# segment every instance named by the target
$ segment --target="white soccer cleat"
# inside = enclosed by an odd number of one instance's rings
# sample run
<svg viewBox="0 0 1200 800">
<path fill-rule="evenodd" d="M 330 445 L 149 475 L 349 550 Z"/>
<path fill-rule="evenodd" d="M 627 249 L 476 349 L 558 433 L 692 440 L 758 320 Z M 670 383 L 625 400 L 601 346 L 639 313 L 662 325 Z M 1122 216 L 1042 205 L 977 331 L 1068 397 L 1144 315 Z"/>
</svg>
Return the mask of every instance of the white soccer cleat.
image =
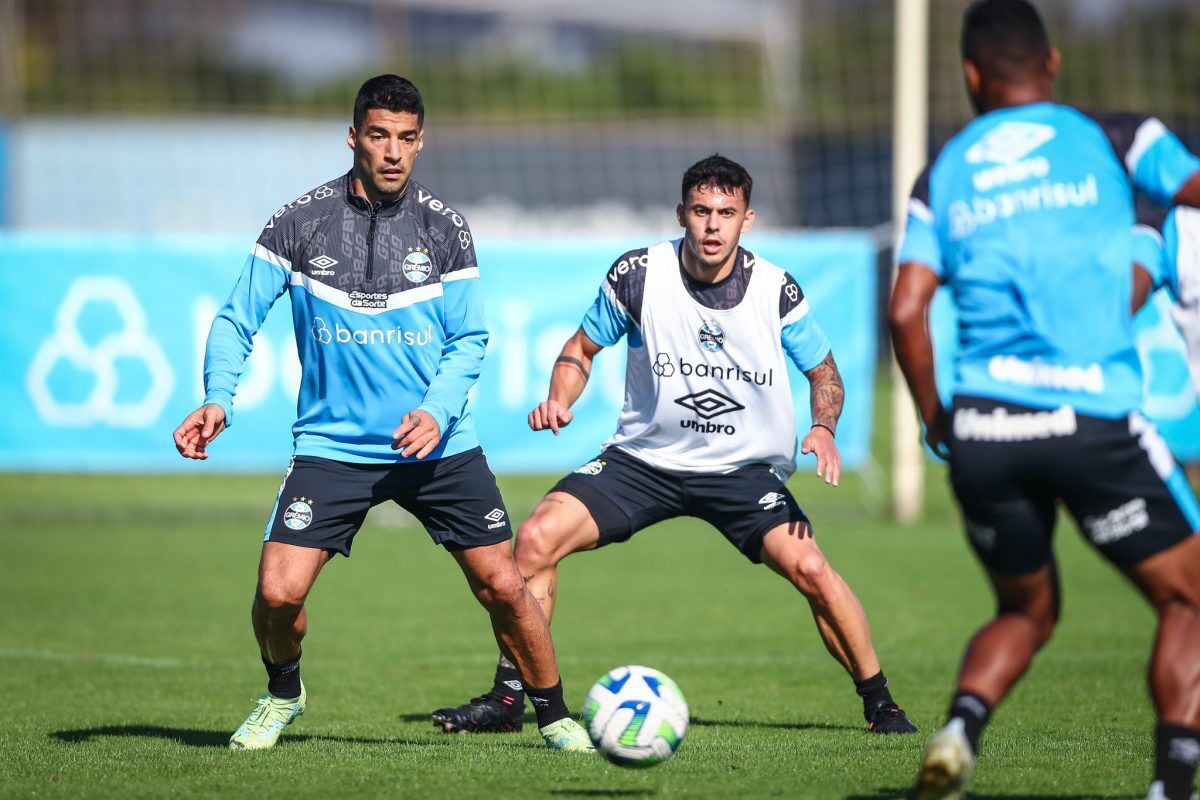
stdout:
<svg viewBox="0 0 1200 800">
<path fill-rule="evenodd" d="M 1167 800 L 1164 787 L 1162 781 L 1154 781 L 1150 787 L 1146 800 Z M 1190 800 L 1198 800 L 1200 795 L 1192 792 Z"/>
<path fill-rule="evenodd" d="M 976 759 L 970 744 L 965 735 L 962 720 L 952 719 L 946 726 L 929 740 L 926 746 L 917 786 L 914 794 L 915 800 L 961 800 L 965 795 L 966 786 L 973 771 Z"/>
</svg>

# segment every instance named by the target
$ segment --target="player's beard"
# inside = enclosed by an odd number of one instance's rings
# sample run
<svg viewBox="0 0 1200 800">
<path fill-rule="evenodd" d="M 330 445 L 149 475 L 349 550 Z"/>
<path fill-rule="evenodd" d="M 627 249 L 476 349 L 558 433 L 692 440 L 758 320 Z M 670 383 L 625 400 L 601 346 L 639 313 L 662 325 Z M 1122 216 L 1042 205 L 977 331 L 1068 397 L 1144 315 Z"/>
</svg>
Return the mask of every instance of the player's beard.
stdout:
<svg viewBox="0 0 1200 800">
<path fill-rule="evenodd" d="M 372 172 L 371 175 L 372 186 L 376 194 L 380 196 L 397 196 L 403 193 L 407 185 L 409 178 L 409 174 L 407 170 L 402 168 L 402 174 L 396 179 L 387 178 L 378 172 Z"/>
</svg>

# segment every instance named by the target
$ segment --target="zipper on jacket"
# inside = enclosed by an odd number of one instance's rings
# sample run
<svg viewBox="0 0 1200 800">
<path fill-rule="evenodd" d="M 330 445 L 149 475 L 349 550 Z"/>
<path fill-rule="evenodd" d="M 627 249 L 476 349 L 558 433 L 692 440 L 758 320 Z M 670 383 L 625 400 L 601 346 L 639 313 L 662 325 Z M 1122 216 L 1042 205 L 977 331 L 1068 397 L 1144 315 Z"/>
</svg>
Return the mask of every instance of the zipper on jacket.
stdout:
<svg viewBox="0 0 1200 800">
<path fill-rule="evenodd" d="M 371 208 L 370 221 L 366 244 L 367 250 L 367 257 L 365 275 L 365 281 L 370 283 L 373 279 L 373 244 L 376 228 L 377 217 L 380 206 L 380 203 L 374 203 Z"/>
</svg>

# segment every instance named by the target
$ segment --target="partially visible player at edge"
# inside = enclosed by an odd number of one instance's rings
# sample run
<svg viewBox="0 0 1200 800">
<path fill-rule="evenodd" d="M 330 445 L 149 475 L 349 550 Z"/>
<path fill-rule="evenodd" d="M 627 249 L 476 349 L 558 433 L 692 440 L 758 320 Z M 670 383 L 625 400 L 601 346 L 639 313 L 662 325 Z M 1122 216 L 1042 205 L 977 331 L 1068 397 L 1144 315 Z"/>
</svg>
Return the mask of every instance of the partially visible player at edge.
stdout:
<svg viewBox="0 0 1200 800">
<path fill-rule="evenodd" d="M 574 418 L 570 408 L 585 389 L 596 353 L 627 338 L 626 398 L 616 432 L 597 457 L 557 483 L 518 531 L 516 562 L 548 619 L 552 616 L 557 592 L 557 563 L 569 554 L 627 540 L 639 530 L 673 517 L 696 516 L 714 525 L 752 563 L 763 563 L 792 583 L 807 598 L 825 646 L 853 678 L 872 732 L 909 733 L 917 731 L 892 698 L 871 641 L 866 616 L 854 593 L 823 557 L 807 518 L 785 485 L 796 460 L 795 417 L 785 353 L 809 379 L 813 425 L 803 438 L 800 451 L 817 455 L 817 474 L 836 487 L 840 476 L 840 457 L 834 439 L 845 393 L 827 338 L 813 318 L 800 287 L 787 272 L 739 246 L 740 236 L 752 226 L 751 178 L 739 164 L 717 155 L 693 165 L 684 175 L 677 215 L 684 237 L 626 253 L 613 264 L 591 309 L 554 364 L 548 397 L 528 415 L 531 429 L 557 432 Z M 462 706 L 435 710 L 432 720 L 446 731 L 519 730 L 523 708 L 522 671 L 502 655 L 491 691 Z"/>
<path fill-rule="evenodd" d="M 1052 634 L 1059 612 L 1059 587 L 1051 543 L 1057 503 L 1061 500 L 1094 546 L 1138 587 L 1159 614 L 1159 628 L 1148 676 L 1158 717 L 1155 772 L 1149 797 L 1187 800 L 1200 750 L 1200 541 L 1200 507 L 1160 435 L 1136 412 L 1143 395 L 1142 376 L 1131 330 L 1134 186 L 1159 203 L 1200 204 L 1200 162 L 1155 118 L 1133 114 L 1086 114 L 1051 100 L 1059 58 L 1034 7 L 1025 0 L 980 0 L 966 10 L 961 45 L 967 86 L 978 117 L 947 143 L 915 183 L 891 306 L 891 323 L 896 353 L 927 430 L 927 443 L 949 457 L 951 480 L 971 545 L 985 567 L 998 601 L 997 615 L 976 633 L 966 650 L 946 726 L 927 743 L 915 796 L 922 798 L 960 798 L 975 764 L 982 728 Z M 940 283 L 949 286 L 959 319 L 954 401 L 949 411 L 939 401 L 927 322 L 930 301 Z"/>
<path fill-rule="evenodd" d="M 267 675 L 267 690 L 229 742 L 233 750 L 274 747 L 286 725 L 305 712 L 308 697 L 300 676 L 301 641 L 307 629 L 304 601 L 322 569 L 334 554 L 347 555 L 370 507 L 390 499 L 407 508 L 456 559 L 476 597 L 488 610 L 500 649 L 530 675 L 540 731 L 552 749 L 591 750 L 589 737 L 567 711 L 547 621 L 525 587 L 510 548 L 511 530 L 496 483 L 479 446 L 465 399 L 479 372 L 487 341 L 474 247 L 464 218 L 409 177 L 423 143 L 424 103 L 415 85 L 393 74 L 365 81 L 357 96 L 347 142 L 354 155 L 352 168 L 277 211 L 263 230 L 230 297 L 213 322 L 205 355 L 205 404 L 187 417 L 173 435 L 182 456 L 206 459 L 208 446 L 230 422 L 233 395 L 256 333 L 277 297 L 289 291 L 301 372 L 294 451 L 264 538 L 251 619 Z"/>
<path fill-rule="evenodd" d="M 1173 303 L 1170 316 L 1184 339 L 1193 388 L 1200 399 L 1200 209 L 1183 206 L 1172 209 L 1161 225 L 1161 232 L 1152 226 L 1143 224 L 1135 226 L 1139 255 L 1135 260 L 1135 310 L 1143 305 L 1152 289 L 1165 288 Z M 1195 460 L 1184 464 L 1193 486 L 1200 485 L 1200 461 Z"/>
</svg>

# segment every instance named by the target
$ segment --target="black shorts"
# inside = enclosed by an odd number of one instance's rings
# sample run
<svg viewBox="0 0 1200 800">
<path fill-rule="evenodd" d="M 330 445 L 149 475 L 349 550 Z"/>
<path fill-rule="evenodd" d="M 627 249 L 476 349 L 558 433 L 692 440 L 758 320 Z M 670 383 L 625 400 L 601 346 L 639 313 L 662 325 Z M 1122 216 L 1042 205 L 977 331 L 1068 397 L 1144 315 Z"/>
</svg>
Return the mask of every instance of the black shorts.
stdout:
<svg viewBox="0 0 1200 800">
<path fill-rule="evenodd" d="M 750 561 L 760 564 L 763 538 L 771 528 L 790 522 L 808 523 L 808 519 L 779 476 L 767 465 L 750 465 L 725 474 L 680 472 L 658 468 L 616 448 L 610 448 L 557 483 L 550 491 L 570 494 L 583 502 L 599 529 L 598 547 L 628 540 L 634 533 L 658 522 L 680 516 L 696 517 L 713 525 Z"/>
<path fill-rule="evenodd" d="M 1115 420 L 1078 415 L 1069 407 L 1048 411 L 972 397 L 956 397 L 954 403 L 950 441 L 950 478 L 972 546 L 988 569 L 1003 575 L 1021 575 L 1037 571 L 1052 559 L 1051 543 L 1058 502 L 1062 502 L 1091 544 L 1117 566 L 1133 565 L 1186 539 L 1200 524 L 1200 508 L 1185 476 L 1152 424 L 1136 413 Z"/>
<path fill-rule="evenodd" d="M 416 517 L 424 526 L 434 542 L 453 550 L 489 545 L 511 539 L 513 531 L 494 477 L 480 447 L 462 453 L 433 461 L 393 464 L 359 464 L 306 456 L 295 456 L 286 474 L 263 541 L 275 541 L 349 555 L 352 541 L 371 507 L 391 499 Z"/>
</svg>

